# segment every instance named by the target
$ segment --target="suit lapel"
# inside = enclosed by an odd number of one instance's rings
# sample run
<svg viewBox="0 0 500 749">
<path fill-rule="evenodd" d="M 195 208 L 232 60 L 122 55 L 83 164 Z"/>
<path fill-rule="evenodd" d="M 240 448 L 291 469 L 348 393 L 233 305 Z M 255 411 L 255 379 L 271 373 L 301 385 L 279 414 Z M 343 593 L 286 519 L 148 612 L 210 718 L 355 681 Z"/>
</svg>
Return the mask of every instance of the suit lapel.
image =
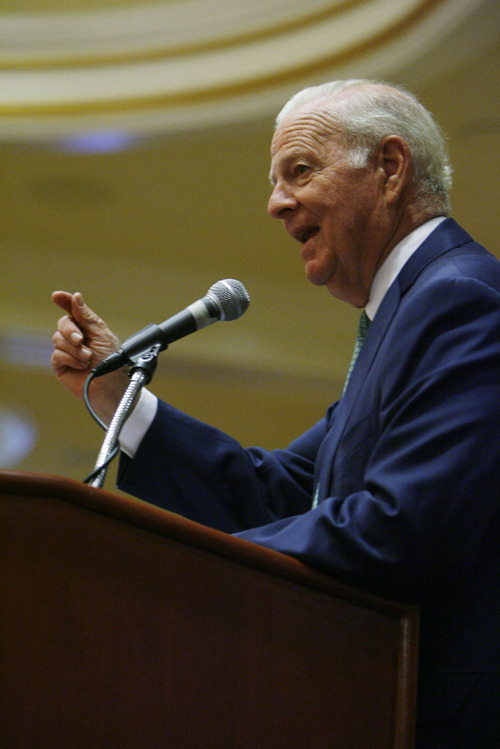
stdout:
<svg viewBox="0 0 500 749">
<path fill-rule="evenodd" d="M 449 218 L 439 225 L 420 246 L 404 266 L 395 281 L 399 286 L 402 296 L 414 282 L 420 273 L 432 262 L 445 253 L 462 245 L 474 240 L 454 220 Z"/>
<path fill-rule="evenodd" d="M 361 391 L 366 377 L 373 363 L 380 345 L 385 335 L 387 329 L 398 307 L 400 298 L 398 285 L 394 282 L 391 286 L 370 326 L 345 391 L 339 402 L 331 428 L 325 439 L 324 450 L 320 472 L 320 501 L 328 496 L 332 479 L 333 463 L 337 448 L 354 405 Z"/>
<path fill-rule="evenodd" d="M 346 390 L 337 407 L 331 429 L 326 437 L 321 454 L 321 466 L 319 472 L 319 502 L 328 496 L 332 479 L 333 464 L 338 445 L 349 419 L 354 404 L 362 394 L 363 385 L 390 324 L 398 308 L 402 297 L 427 265 L 446 252 L 471 240 L 470 236 L 451 219 L 447 219 L 426 239 L 407 262 L 385 295 L 374 319 L 371 324 L 353 370 Z"/>
</svg>

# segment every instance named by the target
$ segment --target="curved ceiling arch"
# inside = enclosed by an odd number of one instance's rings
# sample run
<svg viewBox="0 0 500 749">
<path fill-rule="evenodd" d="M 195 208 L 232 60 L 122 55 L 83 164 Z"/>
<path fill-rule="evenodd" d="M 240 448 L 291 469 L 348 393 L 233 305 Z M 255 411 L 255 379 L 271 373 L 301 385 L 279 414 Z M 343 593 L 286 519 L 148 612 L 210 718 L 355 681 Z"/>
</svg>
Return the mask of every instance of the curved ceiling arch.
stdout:
<svg viewBox="0 0 500 749">
<path fill-rule="evenodd" d="M 457 61 L 474 46 L 489 43 L 489 33 L 496 33 L 495 24 L 483 22 L 498 6 L 490 0 L 365 0 L 265 0 L 250 3 L 231 0 L 188 0 L 132 5 L 128 3 L 86 7 L 82 0 L 69 10 L 34 11 L 27 1 L 25 12 L 0 14 L 0 138 L 51 139 L 86 131 L 119 128 L 134 136 L 270 115 L 282 99 L 300 87 L 336 75 L 385 76 L 424 56 L 461 23 L 472 37 L 456 50 Z M 481 22 L 481 40 L 469 33 L 478 18 Z"/>
</svg>

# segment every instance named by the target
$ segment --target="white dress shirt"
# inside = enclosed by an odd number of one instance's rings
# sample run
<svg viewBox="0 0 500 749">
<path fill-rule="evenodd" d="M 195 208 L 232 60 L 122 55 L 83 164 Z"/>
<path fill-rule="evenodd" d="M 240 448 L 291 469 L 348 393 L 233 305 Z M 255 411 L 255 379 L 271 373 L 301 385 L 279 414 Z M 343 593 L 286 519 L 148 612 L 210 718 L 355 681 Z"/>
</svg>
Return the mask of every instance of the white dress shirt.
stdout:
<svg viewBox="0 0 500 749">
<path fill-rule="evenodd" d="M 412 255 L 418 248 L 445 218 L 441 216 L 430 220 L 418 227 L 400 241 L 389 254 L 377 272 L 373 280 L 367 305 L 365 309 L 369 319 L 373 320 L 380 304 L 387 291 L 403 267 Z"/>
</svg>

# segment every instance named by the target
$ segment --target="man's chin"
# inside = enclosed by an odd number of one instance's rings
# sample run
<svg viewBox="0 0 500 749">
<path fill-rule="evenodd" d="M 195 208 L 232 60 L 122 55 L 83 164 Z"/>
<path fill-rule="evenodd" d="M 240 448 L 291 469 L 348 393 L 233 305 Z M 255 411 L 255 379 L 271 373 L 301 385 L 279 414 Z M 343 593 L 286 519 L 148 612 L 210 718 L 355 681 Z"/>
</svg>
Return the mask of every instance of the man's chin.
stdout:
<svg viewBox="0 0 500 749">
<path fill-rule="evenodd" d="M 310 260 L 305 262 L 304 270 L 307 280 L 311 283 L 316 286 L 323 286 L 327 284 L 329 280 L 330 276 L 320 267 L 319 268 L 316 260 Z"/>
</svg>

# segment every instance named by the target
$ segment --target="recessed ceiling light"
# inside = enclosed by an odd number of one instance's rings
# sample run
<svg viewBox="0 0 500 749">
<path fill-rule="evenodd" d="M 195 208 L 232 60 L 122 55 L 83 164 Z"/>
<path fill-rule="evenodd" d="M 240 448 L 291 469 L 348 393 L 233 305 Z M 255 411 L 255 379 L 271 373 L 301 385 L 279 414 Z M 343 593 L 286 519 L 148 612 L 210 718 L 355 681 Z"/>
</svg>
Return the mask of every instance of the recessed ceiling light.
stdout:
<svg viewBox="0 0 500 749">
<path fill-rule="evenodd" d="M 37 441 L 37 431 L 35 425 L 28 417 L 17 412 L 10 408 L 4 406 L 0 406 L 0 466 L 4 468 L 13 468 L 19 464 L 33 449 Z"/>
<path fill-rule="evenodd" d="M 61 140 L 58 145 L 60 149 L 78 154 L 100 154 L 120 152 L 129 148 L 137 142 L 137 137 L 125 132 L 110 130 L 111 131 L 99 130 L 101 131 L 82 132 L 73 134 Z"/>
</svg>

